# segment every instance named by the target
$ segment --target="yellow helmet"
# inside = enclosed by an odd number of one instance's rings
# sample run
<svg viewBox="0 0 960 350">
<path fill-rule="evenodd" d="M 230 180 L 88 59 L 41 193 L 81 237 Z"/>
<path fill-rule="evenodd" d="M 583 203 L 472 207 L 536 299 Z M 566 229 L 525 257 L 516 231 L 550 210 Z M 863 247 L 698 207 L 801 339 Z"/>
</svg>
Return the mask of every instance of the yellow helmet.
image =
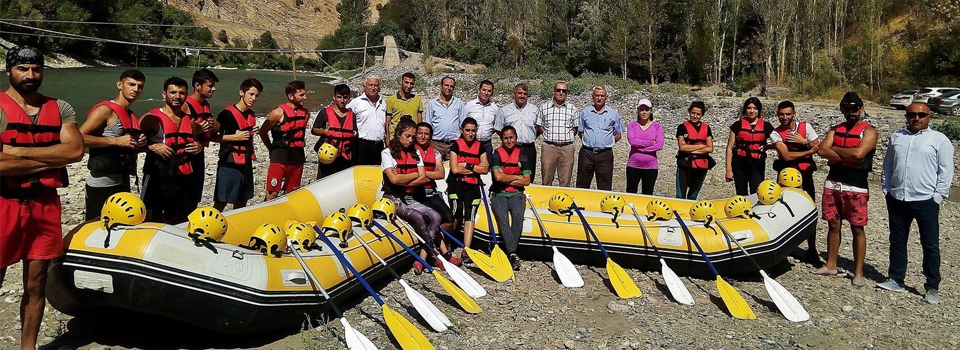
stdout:
<svg viewBox="0 0 960 350">
<path fill-rule="evenodd" d="M 101 216 L 102 228 L 106 230 L 111 229 L 116 225 L 138 225 L 144 222 L 145 218 L 145 206 L 142 200 L 137 196 L 129 192 L 120 192 L 110 196 L 105 203 L 101 211 Z"/>
<path fill-rule="evenodd" d="M 249 240 L 248 246 L 259 251 L 265 255 L 279 257 L 286 249 L 287 245 L 286 236 L 282 230 L 278 225 L 266 223 L 256 229 Z"/>
<path fill-rule="evenodd" d="M 195 210 L 187 216 L 188 222 L 186 230 L 195 237 L 195 239 L 215 241 L 218 242 L 222 240 L 226 233 L 227 229 L 227 221 L 220 211 L 210 206 L 206 206 Z"/>
<path fill-rule="evenodd" d="M 802 185 L 802 178 L 801 173 L 796 168 L 786 167 L 779 172 L 778 177 L 778 181 L 781 186 L 788 187 L 797 188 Z"/>
<path fill-rule="evenodd" d="M 396 209 L 396 204 L 391 200 L 387 198 L 380 198 L 373 202 L 371 209 L 376 214 L 380 214 L 384 216 L 386 220 L 391 222 L 395 221 Z"/>
<path fill-rule="evenodd" d="M 626 204 L 625 200 L 621 196 L 617 194 L 611 194 L 606 196 L 601 200 L 600 205 L 601 212 L 606 213 L 612 214 L 616 216 L 623 212 L 623 208 Z"/>
<path fill-rule="evenodd" d="M 570 212 L 570 208 L 573 204 L 573 200 L 571 196 L 565 193 L 558 193 L 551 197 L 549 204 L 549 211 L 555 214 L 560 215 L 566 215 Z"/>
<path fill-rule="evenodd" d="M 752 217 L 752 204 L 749 199 L 743 196 L 733 196 L 725 203 L 724 208 L 725 213 L 728 218 L 740 217 L 747 218 Z"/>
<path fill-rule="evenodd" d="M 718 210 L 712 202 L 706 200 L 702 200 L 693 205 L 690 209 L 690 216 L 692 220 L 697 221 L 707 221 L 711 217 L 715 217 L 718 212 Z"/>
<path fill-rule="evenodd" d="M 366 228 L 364 229 L 371 227 L 373 219 L 373 212 L 365 205 L 361 203 L 356 203 L 347 209 L 346 215 L 353 221 L 360 223 L 361 227 Z"/>
<path fill-rule="evenodd" d="M 659 199 L 652 199 L 646 206 L 648 220 L 669 220 L 673 218 L 673 210 L 671 206 L 663 200 Z"/>
<path fill-rule="evenodd" d="M 334 145 L 327 143 L 323 143 L 320 147 L 318 151 L 318 156 L 320 164 L 331 164 L 335 160 L 338 155 L 338 150 Z"/>
<path fill-rule="evenodd" d="M 343 242 L 346 239 L 347 235 L 352 229 L 352 225 L 350 221 L 347 216 L 342 213 L 338 212 L 334 212 L 326 216 L 324 220 L 322 229 L 324 232 L 328 230 L 332 230 L 336 232 L 340 237 Z"/>
<path fill-rule="evenodd" d="M 294 226 L 300 224 L 298 221 L 290 219 L 286 219 L 282 227 L 286 233 L 287 230 L 289 230 Z"/>
<path fill-rule="evenodd" d="M 757 196 L 760 203 L 765 205 L 769 205 L 774 203 L 781 198 L 782 188 L 773 180 L 766 180 L 761 182 L 757 190 Z"/>
<path fill-rule="evenodd" d="M 294 223 L 286 228 L 285 233 L 287 240 L 297 242 L 300 250 L 304 252 L 308 251 L 308 247 L 312 246 L 315 242 L 317 238 L 317 234 L 315 230 L 303 223 Z"/>
</svg>

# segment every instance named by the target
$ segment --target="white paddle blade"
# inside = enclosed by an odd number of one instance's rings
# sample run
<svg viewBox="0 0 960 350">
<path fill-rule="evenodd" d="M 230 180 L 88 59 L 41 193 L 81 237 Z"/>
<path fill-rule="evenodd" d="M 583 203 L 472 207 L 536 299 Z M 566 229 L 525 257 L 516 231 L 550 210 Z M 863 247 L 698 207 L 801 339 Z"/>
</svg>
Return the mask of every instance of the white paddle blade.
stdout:
<svg viewBox="0 0 960 350">
<path fill-rule="evenodd" d="M 678 303 L 685 305 L 694 305 L 695 301 L 682 281 L 672 269 L 670 269 L 664 260 L 660 259 L 662 267 L 661 273 L 672 296 Z"/>
<path fill-rule="evenodd" d="M 563 286 L 570 288 L 578 288 L 584 286 L 584 281 L 576 268 L 566 256 L 559 252 L 555 245 L 552 248 L 554 253 L 553 258 L 554 267 L 560 279 Z"/>
<path fill-rule="evenodd" d="M 408 285 L 406 281 L 402 279 L 399 281 L 403 288 L 408 299 L 417 311 L 435 331 L 440 332 L 446 331 L 452 324 L 450 320 L 443 313 L 438 310 L 436 306 L 420 293 Z"/>
<path fill-rule="evenodd" d="M 450 263 L 443 261 L 445 259 L 437 259 L 454 282 L 471 297 L 478 298 L 485 296 L 487 292 L 478 282 L 468 275 L 461 269 Z"/>
<path fill-rule="evenodd" d="M 340 320 L 345 332 L 345 339 L 348 349 L 353 350 L 379 350 L 371 341 L 358 331 L 352 328 L 345 318 L 341 317 Z"/>
<path fill-rule="evenodd" d="M 809 320 L 810 317 L 808 313 L 799 301 L 781 285 L 776 281 L 767 275 L 762 269 L 760 272 L 764 280 L 765 287 L 772 300 L 784 316 L 791 322 L 803 322 Z"/>
</svg>

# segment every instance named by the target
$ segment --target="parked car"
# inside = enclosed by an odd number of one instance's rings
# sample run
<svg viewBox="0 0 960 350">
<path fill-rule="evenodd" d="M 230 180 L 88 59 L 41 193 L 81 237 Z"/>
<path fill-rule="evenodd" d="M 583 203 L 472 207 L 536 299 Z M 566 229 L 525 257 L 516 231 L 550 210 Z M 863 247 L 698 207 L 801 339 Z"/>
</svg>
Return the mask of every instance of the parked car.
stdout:
<svg viewBox="0 0 960 350">
<path fill-rule="evenodd" d="M 918 90 L 906 90 L 899 93 L 893 95 L 890 100 L 889 105 L 897 109 L 904 109 L 913 101 L 914 97 Z"/>
<path fill-rule="evenodd" d="M 946 93 L 936 97 L 929 98 L 927 104 L 931 111 L 934 112 L 951 115 L 960 115 L 960 90 Z"/>
<path fill-rule="evenodd" d="M 927 87 L 919 90 L 914 96 L 913 102 L 927 103 L 929 98 L 937 96 L 944 94 L 948 92 L 956 91 L 960 91 L 960 89 L 956 88 L 944 87 Z"/>
</svg>

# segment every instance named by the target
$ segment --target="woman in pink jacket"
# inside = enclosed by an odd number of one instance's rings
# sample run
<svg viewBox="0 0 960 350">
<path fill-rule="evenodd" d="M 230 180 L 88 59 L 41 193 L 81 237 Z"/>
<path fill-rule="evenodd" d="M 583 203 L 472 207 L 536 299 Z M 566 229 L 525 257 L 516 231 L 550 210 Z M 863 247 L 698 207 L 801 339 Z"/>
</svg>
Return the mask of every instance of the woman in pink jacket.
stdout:
<svg viewBox="0 0 960 350">
<path fill-rule="evenodd" d="M 642 194 L 652 195 L 654 187 L 658 174 L 658 165 L 657 152 L 663 148 L 664 140 L 664 132 L 662 126 L 658 123 L 653 121 L 652 104 L 648 99 L 642 99 L 638 102 L 637 113 L 637 119 L 628 124 L 627 137 L 631 147 L 626 169 L 626 192 L 637 193 L 638 185 L 642 184 Z"/>
</svg>

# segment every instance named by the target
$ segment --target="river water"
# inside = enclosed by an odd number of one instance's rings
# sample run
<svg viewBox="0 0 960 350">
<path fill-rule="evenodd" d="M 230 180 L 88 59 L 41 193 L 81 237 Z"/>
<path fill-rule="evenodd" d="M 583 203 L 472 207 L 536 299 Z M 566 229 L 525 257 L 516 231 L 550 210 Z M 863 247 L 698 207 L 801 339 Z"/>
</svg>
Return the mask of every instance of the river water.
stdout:
<svg viewBox="0 0 960 350">
<path fill-rule="evenodd" d="M 118 92 L 115 84 L 120 74 L 131 67 L 90 67 L 86 68 L 46 69 L 41 90 L 43 94 L 65 100 L 77 110 L 78 123 L 82 123 L 91 107 L 101 101 L 115 98 Z M 239 97 L 239 85 L 245 78 L 256 77 L 264 86 L 264 90 L 254 108 L 258 116 L 265 116 L 268 111 L 287 100 L 284 91 L 285 84 L 294 78 L 291 72 L 254 71 L 246 70 L 213 70 L 220 80 L 217 86 L 217 90 L 210 102 L 215 115 L 226 105 L 236 103 Z M 146 76 L 144 93 L 133 105 L 134 112 L 141 115 L 150 109 L 164 105 L 161 95 L 163 81 L 172 76 L 178 76 L 190 83 L 194 68 L 146 67 L 139 67 Z M 305 81 L 308 92 L 306 106 L 313 111 L 332 102 L 332 86 L 326 83 L 329 79 L 305 73 L 297 73 L 297 79 Z M 0 79 L 0 87 L 5 90 L 9 87 L 8 79 Z"/>
</svg>

